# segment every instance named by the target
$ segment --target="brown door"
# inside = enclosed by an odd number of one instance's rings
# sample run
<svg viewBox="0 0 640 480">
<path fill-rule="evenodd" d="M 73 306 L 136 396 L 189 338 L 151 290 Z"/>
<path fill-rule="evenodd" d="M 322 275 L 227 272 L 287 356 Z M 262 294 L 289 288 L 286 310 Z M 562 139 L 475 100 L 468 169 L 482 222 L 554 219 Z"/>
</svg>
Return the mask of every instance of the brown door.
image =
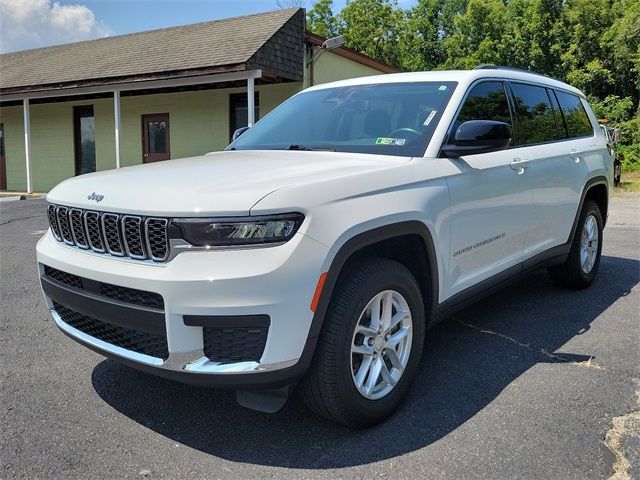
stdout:
<svg viewBox="0 0 640 480">
<path fill-rule="evenodd" d="M 4 137 L 4 132 L 3 125 L 4 124 L 0 123 L 0 190 L 7 190 L 6 162 L 5 158 Z"/>
<path fill-rule="evenodd" d="M 143 162 L 146 163 L 170 159 L 170 140 L 169 113 L 151 114 L 142 116 L 143 157 Z"/>
</svg>

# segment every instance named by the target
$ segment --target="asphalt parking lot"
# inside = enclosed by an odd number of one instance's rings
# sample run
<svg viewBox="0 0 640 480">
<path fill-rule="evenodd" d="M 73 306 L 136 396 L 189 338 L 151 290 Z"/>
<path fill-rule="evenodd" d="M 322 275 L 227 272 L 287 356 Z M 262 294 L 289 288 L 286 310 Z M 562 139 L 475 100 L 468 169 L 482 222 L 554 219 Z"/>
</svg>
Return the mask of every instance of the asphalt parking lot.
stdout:
<svg viewBox="0 0 640 480">
<path fill-rule="evenodd" d="M 619 479 L 640 477 L 640 197 L 613 198 L 599 276 L 592 288 L 579 292 L 555 289 L 544 272 L 531 275 L 432 329 L 415 384 L 400 410 L 388 422 L 366 431 L 350 431 L 313 416 L 295 398 L 277 415 L 262 414 L 238 407 L 232 393 L 185 386 L 128 369 L 85 349 L 60 333 L 49 317 L 38 287 L 34 247 L 47 227 L 43 200 L 0 201 L 0 374 L 0 478 L 466 478 L 599 479 L 620 472 Z"/>
</svg>

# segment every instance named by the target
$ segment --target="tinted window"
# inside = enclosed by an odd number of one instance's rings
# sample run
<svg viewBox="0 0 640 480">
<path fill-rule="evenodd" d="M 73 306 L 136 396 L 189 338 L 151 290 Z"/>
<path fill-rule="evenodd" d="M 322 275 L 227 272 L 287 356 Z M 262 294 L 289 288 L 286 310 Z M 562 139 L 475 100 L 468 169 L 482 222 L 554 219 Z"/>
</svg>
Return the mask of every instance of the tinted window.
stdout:
<svg viewBox="0 0 640 480">
<path fill-rule="evenodd" d="M 514 98 L 514 104 L 516 116 L 515 144 L 522 145 L 534 144 L 558 140 L 558 133 L 556 129 L 556 122 L 551 104 L 545 88 L 536 86 L 515 83 L 511 85 Z"/>
<path fill-rule="evenodd" d="M 559 91 L 555 91 L 566 123 L 569 136 L 573 138 L 577 137 L 590 136 L 593 134 L 592 126 L 581 100 L 575 95 Z"/>
<path fill-rule="evenodd" d="M 239 149 L 272 150 L 304 147 L 349 152 L 404 156 L 422 156 L 456 84 L 452 82 L 412 82 L 408 83 L 385 83 L 336 87 L 311 90 L 298 94 L 286 101 L 258 122 L 230 145 L 227 149 Z"/>
<path fill-rule="evenodd" d="M 553 90 L 547 89 L 547 93 L 551 101 L 554 113 L 554 117 L 556 121 L 556 125 L 558 133 L 560 139 L 564 139 L 568 136 L 564 119 L 559 106 L 557 99 Z"/>
<path fill-rule="evenodd" d="M 484 82 L 474 86 L 467 97 L 455 123 L 455 130 L 460 124 L 470 120 L 492 120 L 505 122 L 511 125 L 512 122 L 507 98 L 502 82 Z"/>
</svg>

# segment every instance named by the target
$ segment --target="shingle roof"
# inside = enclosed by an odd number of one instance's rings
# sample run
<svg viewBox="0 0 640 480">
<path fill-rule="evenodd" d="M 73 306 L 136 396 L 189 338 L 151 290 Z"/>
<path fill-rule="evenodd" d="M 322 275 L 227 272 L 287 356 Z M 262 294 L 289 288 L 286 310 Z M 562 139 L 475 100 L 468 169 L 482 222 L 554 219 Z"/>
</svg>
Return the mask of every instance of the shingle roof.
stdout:
<svg viewBox="0 0 640 480">
<path fill-rule="evenodd" d="M 304 13 L 301 9 L 293 8 L 253 15 L 143 32 L 5 54 L 0 55 L 0 91 L 7 93 L 26 90 L 30 87 L 46 85 L 54 86 L 71 85 L 75 83 L 108 78 L 135 79 L 139 76 L 161 78 L 166 77 L 171 72 L 192 72 L 199 69 L 216 67 L 231 70 L 241 70 L 280 29 L 293 19 L 300 24 L 299 43 L 302 50 L 304 39 Z M 298 28 L 292 28 L 296 37 Z"/>
</svg>

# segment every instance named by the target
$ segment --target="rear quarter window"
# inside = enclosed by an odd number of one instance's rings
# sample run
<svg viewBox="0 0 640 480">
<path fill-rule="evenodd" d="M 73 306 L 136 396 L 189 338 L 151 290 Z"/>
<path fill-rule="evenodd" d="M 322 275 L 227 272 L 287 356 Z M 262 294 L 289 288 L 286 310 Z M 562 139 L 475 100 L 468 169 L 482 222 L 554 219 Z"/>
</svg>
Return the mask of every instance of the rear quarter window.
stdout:
<svg viewBox="0 0 640 480">
<path fill-rule="evenodd" d="M 557 90 L 556 94 L 567 128 L 569 138 L 585 137 L 593 135 L 593 128 L 582 102 L 578 96 Z"/>
</svg>

